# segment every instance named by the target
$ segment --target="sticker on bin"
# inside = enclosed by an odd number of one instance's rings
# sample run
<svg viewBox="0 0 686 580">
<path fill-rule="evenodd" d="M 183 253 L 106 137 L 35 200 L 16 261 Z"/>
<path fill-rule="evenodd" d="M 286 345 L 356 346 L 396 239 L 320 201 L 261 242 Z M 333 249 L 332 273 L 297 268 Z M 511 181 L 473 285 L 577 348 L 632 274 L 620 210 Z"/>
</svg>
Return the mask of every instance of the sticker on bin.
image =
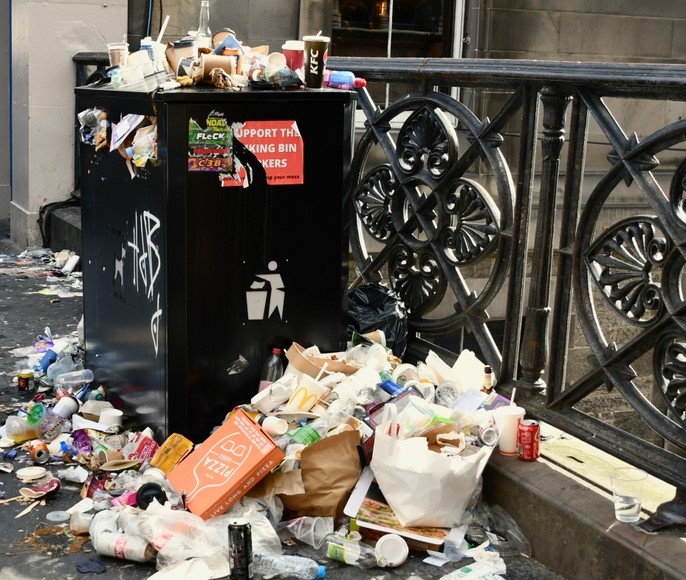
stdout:
<svg viewBox="0 0 686 580">
<path fill-rule="evenodd" d="M 234 138 L 254 156 L 265 172 L 268 185 L 282 185 L 303 184 L 304 149 L 302 136 L 295 120 L 267 120 L 263 121 L 246 121 L 242 123 L 234 123 L 232 127 Z M 241 159 L 240 148 L 235 146 L 234 151 L 235 170 L 229 173 L 223 173 L 220 177 L 222 187 L 249 187 L 255 168 L 250 168 L 250 159 Z"/>
</svg>

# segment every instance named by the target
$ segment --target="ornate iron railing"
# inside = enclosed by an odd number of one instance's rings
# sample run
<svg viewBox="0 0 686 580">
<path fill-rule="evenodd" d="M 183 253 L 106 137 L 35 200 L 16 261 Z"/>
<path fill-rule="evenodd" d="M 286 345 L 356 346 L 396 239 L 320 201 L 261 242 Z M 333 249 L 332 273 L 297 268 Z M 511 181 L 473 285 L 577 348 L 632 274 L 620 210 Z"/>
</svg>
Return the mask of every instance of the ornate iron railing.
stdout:
<svg viewBox="0 0 686 580">
<path fill-rule="evenodd" d="M 410 345 L 407 356 L 422 361 L 430 348 L 455 357 L 464 343 L 444 339 L 470 332 L 481 359 L 495 368 L 501 393 L 517 388 L 518 401 L 531 414 L 677 486 L 677 497 L 660 508 L 647 525 L 657 528 L 673 522 L 686 523 L 686 414 L 686 302 L 683 285 L 686 250 L 686 119 L 686 66 L 448 59 L 392 59 L 331 57 L 329 68 L 352 71 L 371 82 L 416 82 L 419 89 L 382 109 L 376 106 L 365 89 L 359 92 L 359 104 L 367 120 L 352 163 L 350 190 L 354 210 L 351 247 L 361 282 L 384 282 L 402 298 L 409 312 Z M 658 437 L 650 439 L 604 422 L 585 410 L 585 400 L 601 389 L 618 392 Z M 612 114 L 628 102 L 643 104 L 633 109 L 661 111 L 659 118 Z M 590 183 L 587 154 L 603 147 L 607 165 L 596 165 Z M 583 341 L 585 360 L 571 373 L 571 346 Z M 496 334 L 492 310 L 501 309 L 502 336 Z"/>
</svg>

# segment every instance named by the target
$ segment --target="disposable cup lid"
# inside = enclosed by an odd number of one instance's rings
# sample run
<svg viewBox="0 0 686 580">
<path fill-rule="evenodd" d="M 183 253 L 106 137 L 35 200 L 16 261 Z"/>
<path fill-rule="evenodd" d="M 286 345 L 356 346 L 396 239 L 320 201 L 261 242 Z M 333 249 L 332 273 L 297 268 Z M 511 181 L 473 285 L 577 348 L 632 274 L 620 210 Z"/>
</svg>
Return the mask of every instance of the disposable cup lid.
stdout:
<svg viewBox="0 0 686 580">
<path fill-rule="evenodd" d="M 52 522 L 61 522 L 68 521 L 71 515 L 68 511 L 53 511 L 46 514 L 46 519 Z"/>
<path fill-rule="evenodd" d="M 386 534 L 379 539 L 376 544 L 376 550 L 379 555 L 386 559 L 386 566 L 391 567 L 398 566 L 405 562 L 409 553 L 408 545 L 402 537 L 396 534 Z"/>
</svg>

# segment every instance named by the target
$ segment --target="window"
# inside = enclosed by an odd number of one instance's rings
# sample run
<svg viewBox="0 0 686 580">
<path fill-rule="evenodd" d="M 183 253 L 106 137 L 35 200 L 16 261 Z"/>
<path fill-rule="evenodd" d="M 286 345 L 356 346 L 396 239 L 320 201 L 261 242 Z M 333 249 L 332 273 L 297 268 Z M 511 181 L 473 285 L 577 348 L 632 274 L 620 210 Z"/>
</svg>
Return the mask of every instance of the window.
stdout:
<svg viewBox="0 0 686 580">
<path fill-rule="evenodd" d="M 455 0 L 339 0 L 334 3 L 332 18 L 332 53 L 338 56 L 401 57 L 452 57 L 455 22 Z M 369 90 L 376 103 L 383 103 L 387 97 L 385 84 L 374 83 L 379 86 L 370 85 Z M 388 98 L 392 101 L 399 96 L 418 89 L 417 86 L 395 84 Z"/>
</svg>

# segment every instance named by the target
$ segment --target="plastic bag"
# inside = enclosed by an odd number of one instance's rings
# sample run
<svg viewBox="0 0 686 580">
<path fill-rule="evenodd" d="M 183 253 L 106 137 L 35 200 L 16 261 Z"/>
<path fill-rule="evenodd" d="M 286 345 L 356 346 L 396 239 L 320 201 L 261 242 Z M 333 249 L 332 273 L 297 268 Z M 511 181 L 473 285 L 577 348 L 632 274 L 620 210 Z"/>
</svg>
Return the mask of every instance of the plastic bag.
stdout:
<svg viewBox="0 0 686 580">
<path fill-rule="evenodd" d="M 153 501 L 145 511 L 141 512 L 137 519 L 137 527 L 140 535 L 158 551 L 157 555 L 156 564 L 158 570 L 190 558 L 200 558 L 206 561 L 210 567 L 216 566 L 216 560 L 228 562 L 228 549 L 225 535 L 219 534 L 201 518 L 189 512 L 174 510 L 160 505 L 157 501 Z"/>
<path fill-rule="evenodd" d="M 479 501 L 472 512 L 474 520 L 467 530 L 466 538 L 472 543 L 481 543 L 486 540 L 490 540 L 490 546 L 502 556 L 519 555 L 531 556 L 531 545 L 513 518 L 499 505 L 490 506 L 483 501 Z"/>
<path fill-rule="evenodd" d="M 383 330 L 386 340 L 386 346 L 390 348 L 397 357 L 402 358 L 407 345 L 407 313 L 405 305 L 393 291 L 383 285 L 375 283 L 368 283 L 355 288 L 349 291 L 347 305 L 348 313 L 347 334 L 349 339 L 354 331 L 362 334 L 378 330 Z"/>
<path fill-rule="evenodd" d="M 219 536 L 224 536 L 230 521 L 238 519 L 247 520 L 251 526 L 252 547 L 254 553 L 267 553 L 282 554 L 282 548 L 280 539 L 273 525 L 268 518 L 265 504 L 255 499 L 246 497 L 230 509 L 226 514 L 212 518 L 208 522 L 208 526 L 216 531 Z"/>
</svg>

